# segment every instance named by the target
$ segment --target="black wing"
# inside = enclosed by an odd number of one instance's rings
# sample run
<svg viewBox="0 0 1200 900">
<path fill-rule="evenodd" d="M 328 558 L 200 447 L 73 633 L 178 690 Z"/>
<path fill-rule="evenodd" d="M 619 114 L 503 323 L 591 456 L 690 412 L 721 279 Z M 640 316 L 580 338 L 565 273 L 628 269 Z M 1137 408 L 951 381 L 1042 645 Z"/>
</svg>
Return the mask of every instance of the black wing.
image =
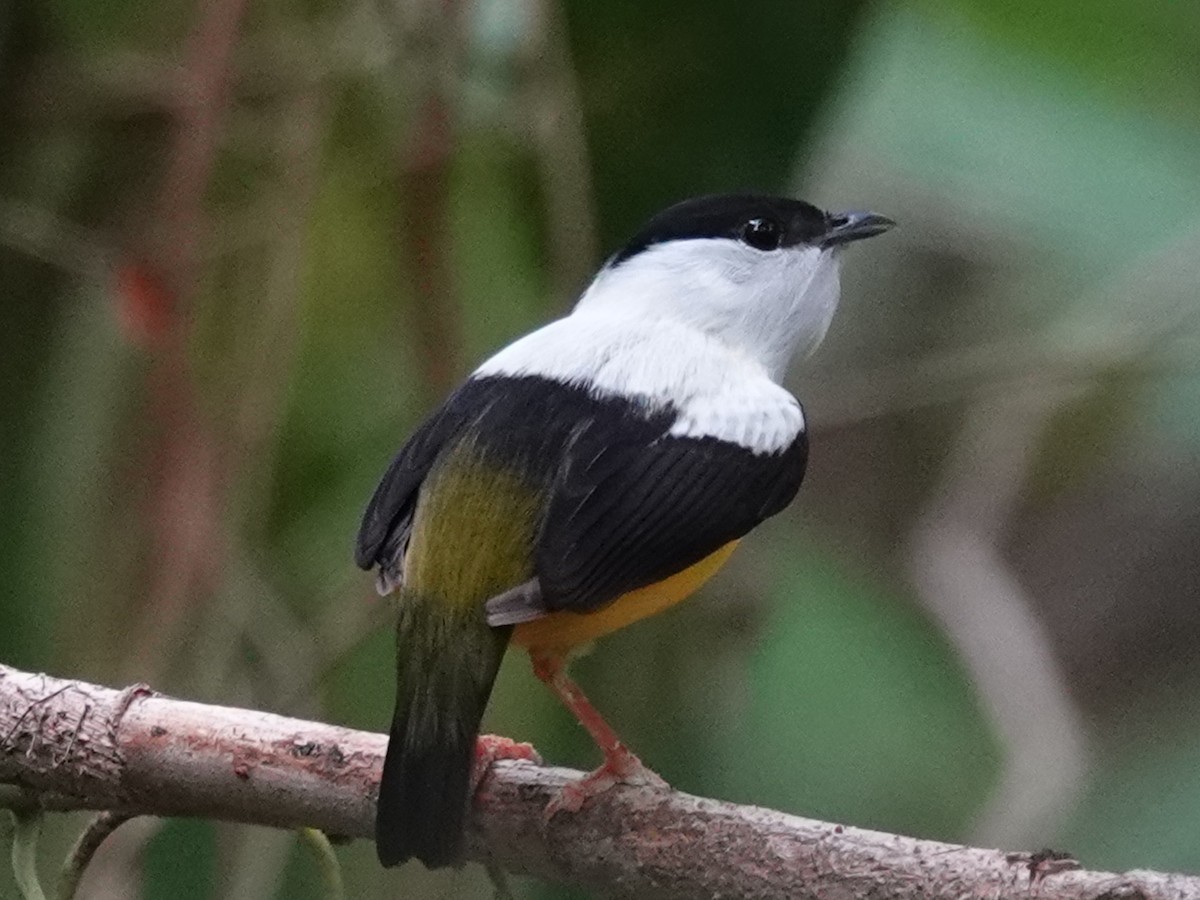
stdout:
<svg viewBox="0 0 1200 900">
<path fill-rule="evenodd" d="M 584 388 L 533 377 L 471 379 L 420 427 L 390 464 L 364 515 L 356 546 L 356 561 L 364 570 L 379 565 L 381 589 L 396 586 L 421 484 L 443 450 L 469 430 L 480 448 L 545 490 L 547 499 L 535 552 L 536 579 L 488 602 L 488 620 L 495 625 L 524 621 L 557 609 L 594 610 L 625 593 L 684 570 L 784 508 L 798 491 L 807 461 L 807 438 L 802 431 L 788 448 L 773 454 L 757 454 L 737 444 L 710 438 L 674 438 L 667 433 L 675 416 L 668 410 L 653 411 L 621 398 L 596 398 Z"/>
<path fill-rule="evenodd" d="M 470 420 L 472 411 L 470 404 L 464 403 L 461 389 L 421 425 L 393 459 L 376 489 L 364 513 L 356 542 L 355 557 L 358 567 L 368 570 L 377 564 L 380 568 L 380 586 L 389 589 L 397 583 L 398 569 L 408 538 L 419 489 L 442 449 L 455 437 Z"/>
<path fill-rule="evenodd" d="M 648 441 L 615 441 L 599 429 L 590 428 L 577 435 L 556 478 L 535 558 L 542 605 L 546 611 L 565 609 L 584 611 L 596 609 L 629 591 L 653 583 L 689 567 L 783 509 L 794 498 L 803 477 L 807 459 L 807 439 L 803 431 L 787 449 L 775 454 L 756 454 L 739 445 L 711 438 L 657 437 Z"/>
</svg>

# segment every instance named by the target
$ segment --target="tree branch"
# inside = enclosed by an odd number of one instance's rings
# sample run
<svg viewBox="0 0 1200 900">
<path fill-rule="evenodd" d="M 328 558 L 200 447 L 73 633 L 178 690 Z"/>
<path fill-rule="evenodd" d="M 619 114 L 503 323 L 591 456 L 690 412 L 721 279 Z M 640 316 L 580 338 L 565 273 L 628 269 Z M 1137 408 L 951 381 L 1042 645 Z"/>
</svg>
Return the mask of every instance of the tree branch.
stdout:
<svg viewBox="0 0 1200 900">
<path fill-rule="evenodd" d="M 833 900 L 866 897 L 914 898 L 1015 897 L 1145 900 L 1200 898 L 1200 878 L 1144 872 L 1117 875 L 1073 869 L 1060 859 L 969 848 L 804 819 L 767 810 L 638 787 L 619 787 L 592 801 L 580 812 L 543 821 L 545 803 L 578 772 L 520 762 L 498 762 L 479 792 L 470 843 L 470 857 L 512 871 L 589 888 L 607 896 L 649 898 L 737 897 Z M 122 691 L 0 667 L 0 781 L 21 789 L 0 790 L 0 804 L 36 803 L 51 810 L 102 809 L 125 815 L 194 816 L 287 828 L 314 827 L 334 835 L 369 837 L 372 829 L 375 794 L 386 738 L 380 735 L 256 711 L 199 704 L 162 697 L 140 686 Z"/>
</svg>

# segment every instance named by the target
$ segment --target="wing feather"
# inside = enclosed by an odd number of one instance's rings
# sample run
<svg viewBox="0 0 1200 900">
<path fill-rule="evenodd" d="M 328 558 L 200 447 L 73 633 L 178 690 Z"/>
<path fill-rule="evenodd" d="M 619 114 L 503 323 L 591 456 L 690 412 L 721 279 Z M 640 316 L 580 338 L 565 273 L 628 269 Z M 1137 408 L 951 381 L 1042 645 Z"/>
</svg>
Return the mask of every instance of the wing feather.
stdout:
<svg viewBox="0 0 1200 900">
<path fill-rule="evenodd" d="M 441 452 L 480 411 L 472 405 L 470 396 L 461 388 L 430 416 L 413 434 L 390 463 L 365 510 L 356 540 L 355 561 L 362 570 L 379 566 L 378 585 L 381 593 L 388 593 L 399 584 L 401 563 L 406 549 L 420 487 Z"/>
<path fill-rule="evenodd" d="M 546 497 L 534 550 L 535 578 L 488 601 L 488 619 L 495 625 L 527 621 L 557 610 L 593 611 L 627 592 L 680 572 L 748 531 L 789 504 L 801 483 L 807 459 L 807 439 L 802 429 L 790 445 L 775 453 L 758 453 L 728 440 L 670 435 L 674 413 L 623 400 L 593 397 L 585 388 L 533 378 L 472 378 L 420 427 L 391 462 L 364 515 L 356 547 L 356 560 L 363 569 L 378 565 L 381 588 L 389 589 L 398 584 L 420 487 L 441 453 L 467 434 L 501 466 L 510 466 Z"/>
<path fill-rule="evenodd" d="M 536 553 L 541 600 L 547 612 L 563 609 L 586 611 L 605 605 L 624 593 L 679 572 L 747 532 L 792 500 L 803 477 L 808 448 L 803 432 L 780 454 L 757 454 L 739 445 L 714 439 L 655 436 L 648 440 L 613 442 L 612 437 L 591 429 L 578 436 L 556 479 Z M 606 450 L 599 452 L 590 445 L 607 439 Z"/>
</svg>

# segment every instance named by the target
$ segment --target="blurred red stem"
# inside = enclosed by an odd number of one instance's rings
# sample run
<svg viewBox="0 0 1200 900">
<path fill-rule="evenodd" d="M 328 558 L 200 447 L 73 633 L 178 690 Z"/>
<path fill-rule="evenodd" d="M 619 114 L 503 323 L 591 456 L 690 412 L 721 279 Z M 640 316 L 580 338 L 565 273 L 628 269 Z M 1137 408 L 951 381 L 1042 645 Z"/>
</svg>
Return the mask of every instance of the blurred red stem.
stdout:
<svg viewBox="0 0 1200 900">
<path fill-rule="evenodd" d="M 203 202 L 218 148 L 231 80 L 231 61 L 247 0 L 205 0 L 197 5 L 200 18 L 188 39 L 184 51 L 184 75 L 175 99 L 173 141 L 159 197 L 155 220 L 161 240 L 156 247 L 158 260 L 176 294 L 176 302 L 186 304 L 195 290 L 196 267 L 204 221 Z"/>
<path fill-rule="evenodd" d="M 231 61 L 247 0 L 208 0 L 197 5 L 199 19 L 184 47 L 184 71 L 174 103 L 174 136 L 154 217 L 153 253 L 164 292 L 166 326 L 150 369 L 150 417 L 157 427 L 153 439 L 159 444 L 153 454 L 154 490 L 150 519 L 155 547 L 149 600 L 131 661 L 139 673 L 151 672 L 176 631 L 201 580 L 211 576 L 222 550 L 219 529 L 221 479 L 216 441 L 200 414 L 188 348 L 190 308 L 198 286 L 200 246 L 205 227 L 204 196 L 217 155 L 229 93 Z"/>
<path fill-rule="evenodd" d="M 461 340 L 461 315 L 453 281 L 449 200 L 455 136 L 453 88 L 456 78 L 459 43 L 459 8 L 453 0 L 444 0 L 440 5 L 440 20 L 429 25 L 431 34 L 439 35 L 421 70 L 412 136 L 400 166 L 400 209 L 403 250 L 412 274 L 416 301 L 411 314 L 419 345 L 417 350 L 425 386 L 431 398 L 438 398 L 451 388 L 460 374 Z"/>
</svg>

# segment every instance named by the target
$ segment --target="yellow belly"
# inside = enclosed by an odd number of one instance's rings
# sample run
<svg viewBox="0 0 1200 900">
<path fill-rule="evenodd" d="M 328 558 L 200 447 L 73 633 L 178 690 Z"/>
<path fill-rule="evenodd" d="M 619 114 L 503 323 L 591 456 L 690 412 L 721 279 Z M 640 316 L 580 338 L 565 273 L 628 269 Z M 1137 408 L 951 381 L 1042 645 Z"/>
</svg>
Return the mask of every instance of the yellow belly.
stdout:
<svg viewBox="0 0 1200 900">
<path fill-rule="evenodd" d="M 693 565 L 659 582 L 624 594 L 602 609 L 588 613 L 558 612 L 515 627 L 512 642 L 527 649 L 556 655 L 563 654 L 576 645 L 589 642 L 649 616 L 659 613 L 688 597 L 704 584 L 728 559 L 738 542 L 732 541 Z"/>
</svg>

